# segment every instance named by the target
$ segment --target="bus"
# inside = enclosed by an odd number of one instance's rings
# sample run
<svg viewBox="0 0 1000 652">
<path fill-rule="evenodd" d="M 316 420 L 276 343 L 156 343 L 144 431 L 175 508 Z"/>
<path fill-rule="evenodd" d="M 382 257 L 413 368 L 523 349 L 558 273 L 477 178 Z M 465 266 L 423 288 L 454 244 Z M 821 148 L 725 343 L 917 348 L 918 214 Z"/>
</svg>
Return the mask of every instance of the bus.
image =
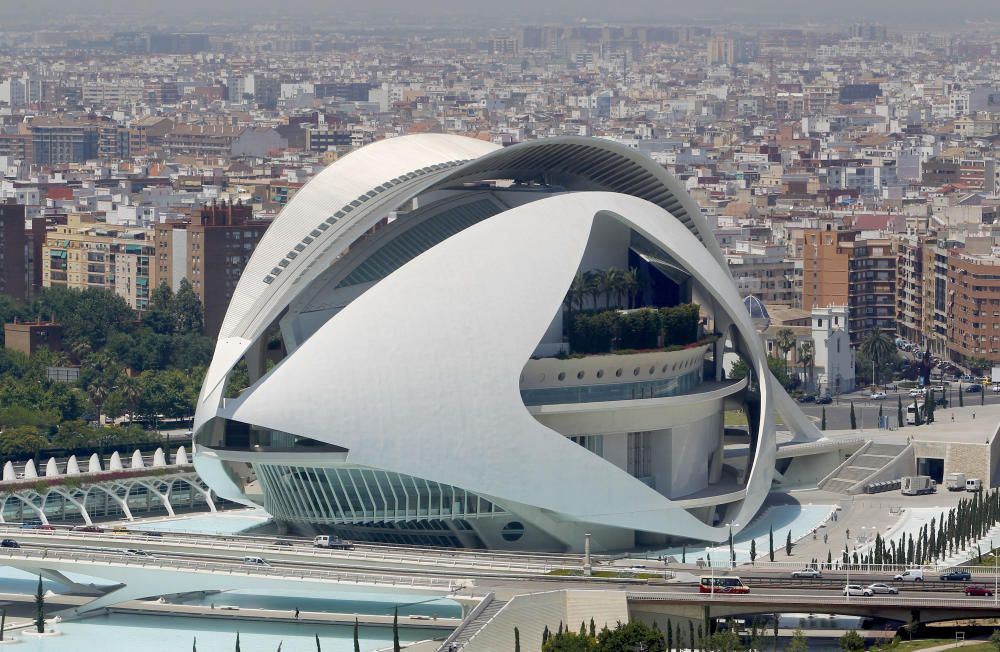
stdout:
<svg viewBox="0 0 1000 652">
<path fill-rule="evenodd" d="M 701 576 L 699 584 L 699 593 L 718 593 L 747 594 L 751 590 L 737 577 L 730 576 L 720 577 Z"/>
<path fill-rule="evenodd" d="M 924 403 L 918 402 L 916 406 L 909 404 L 906 409 L 906 423 L 909 425 L 916 425 L 916 417 L 918 410 L 923 417 Z"/>
</svg>

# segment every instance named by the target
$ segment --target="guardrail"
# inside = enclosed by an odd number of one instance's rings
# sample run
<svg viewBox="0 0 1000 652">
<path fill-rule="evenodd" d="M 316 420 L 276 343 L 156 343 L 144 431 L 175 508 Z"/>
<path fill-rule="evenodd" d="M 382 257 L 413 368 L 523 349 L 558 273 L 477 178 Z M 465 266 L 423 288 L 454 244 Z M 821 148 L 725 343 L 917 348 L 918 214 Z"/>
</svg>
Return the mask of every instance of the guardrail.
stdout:
<svg viewBox="0 0 1000 652">
<path fill-rule="evenodd" d="M 354 550 L 316 548 L 305 542 L 292 546 L 275 545 L 274 541 L 281 537 L 273 537 L 263 541 L 259 538 L 229 537 L 202 537 L 165 533 L 161 536 L 141 534 L 129 530 L 129 534 L 119 534 L 107 532 L 98 533 L 63 530 L 22 529 L 10 524 L 0 524 L 0 531 L 6 529 L 5 535 L 13 537 L 26 537 L 42 539 L 57 538 L 94 544 L 100 542 L 170 545 L 191 547 L 210 544 L 216 548 L 220 547 L 239 552 L 272 553 L 290 553 L 311 558 L 340 559 L 358 561 L 369 561 L 455 568 L 470 568 L 500 571 L 544 574 L 559 569 L 582 567 L 582 559 L 567 558 L 564 563 L 546 563 L 542 560 L 534 560 L 530 557 L 507 557 L 492 555 L 461 555 L 439 551 L 435 554 L 408 554 L 402 551 L 355 545 Z"/>
<path fill-rule="evenodd" d="M 311 580 L 325 580 L 341 584 L 385 585 L 395 587 L 441 589 L 450 592 L 466 584 L 443 579 L 328 571 L 310 568 L 297 572 L 287 567 L 278 568 L 250 564 L 184 560 L 172 557 L 167 561 L 155 557 L 131 556 L 124 554 L 77 551 L 71 557 L 49 554 L 49 549 L 3 548 L 0 552 L 0 559 L 72 563 L 84 561 L 94 564 L 114 565 L 172 571 L 182 570 L 233 575 L 264 576 L 279 579 Z"/>
<path fill-rule="evenodd" d="M 997 606 L 993 601 L 975 597 L 946 599 L 925 597 L 901 596 L 888 597 L 834 596 L 823 594 L 809 596 L 798 593 L 791 595 L 759 594 L 727 594 L 719 593 L 713 598 L 715 602 L 737 602 L 775 604 L 786 604 L 790 602 L 806 607 L 812 603 L 824 605 L 853 605 L 898 607 L 908 609 L 914 606 L 920 606 L 936 608 L 950 607 L 973 608 L 995 611 Z M 708 595 L 698 593 L 639 592 L 630 591 L 625 593 L 628 601 L 697 602 L 701 604 L 710 604 Z"/>
</svg>

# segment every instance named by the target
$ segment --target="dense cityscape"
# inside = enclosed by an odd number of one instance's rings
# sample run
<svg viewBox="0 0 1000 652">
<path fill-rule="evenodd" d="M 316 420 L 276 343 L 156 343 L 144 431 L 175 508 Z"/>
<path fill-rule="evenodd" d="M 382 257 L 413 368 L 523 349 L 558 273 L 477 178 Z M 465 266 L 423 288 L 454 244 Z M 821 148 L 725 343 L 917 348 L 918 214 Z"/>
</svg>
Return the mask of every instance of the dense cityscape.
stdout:
<svg viewBox="0 0 1000 652">
<path fill-rule="evenodd" d="M 0 634 L 33 650 L 150 649 L 320 650 L 417 652 L 947 649 L 966 640 L 973 652 L 999 649 L 1000 425 L 1000 16 L 972 0 L 918 17 L 881 9 L 816 13 L 762 0 L 726 13 L 710 3 L 673 18 L 640 2 L 560 16 L 557 7 L 367 8 L 271 7 L 142 8 L 107 0 L 95 11 L 49 15 L 46 1 L 0 24 L 0 569 Z"/>
</svg>

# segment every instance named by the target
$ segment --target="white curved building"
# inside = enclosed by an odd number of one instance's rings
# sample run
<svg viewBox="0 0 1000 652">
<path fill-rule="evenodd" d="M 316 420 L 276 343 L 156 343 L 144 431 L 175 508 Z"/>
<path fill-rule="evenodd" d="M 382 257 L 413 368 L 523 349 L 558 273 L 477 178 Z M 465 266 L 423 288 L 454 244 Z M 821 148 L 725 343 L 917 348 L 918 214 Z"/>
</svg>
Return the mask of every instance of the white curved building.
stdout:
<svg viewBox="0 0 1000 652">
<path fill-rule="evenodd" d="M 333 532 L 359 540 L 542 550 L 578 550 L 589 532 L 595 550 L 625 549 L 683 539 L 722 541 L 728 534 L 727 523 L 748 524 L 761 505 L 775 477 L 775 414 L 805 442 L 821 436 L 768 373 L 764 351 L 711 233 L 696 206 L 675 180 L 648 158 L 606 140 L 558 137 L 504 148 L 462 136 L 418 135 L 381 141 L 358 150 L 327 168 L 292 199 L 260 242 L 234 294 L 197 407 L 194 462 L 201 477 L 224 498 L 261 506 L 298 532 Z M 724 352 L 737 352 L 752 371 L 752 381 L 725 381 L 721 362 Z M 723 410 L 737 408 L 749 415 L 749 433 L 725 429 Z M 580 287 L 598 272 L 616 283 Z"/>
</svg>

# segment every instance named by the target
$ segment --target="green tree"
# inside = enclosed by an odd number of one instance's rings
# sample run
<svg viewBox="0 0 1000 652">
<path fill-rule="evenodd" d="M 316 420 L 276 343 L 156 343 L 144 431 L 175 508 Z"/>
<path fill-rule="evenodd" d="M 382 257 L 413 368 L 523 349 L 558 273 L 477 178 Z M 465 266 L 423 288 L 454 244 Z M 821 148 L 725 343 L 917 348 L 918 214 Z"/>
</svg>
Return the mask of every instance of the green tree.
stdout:
<svg viewBox="0 0 1000 652">
<path fill-rule="evenodd" d="M 857 429 L 857 423 L 854 405 L 852 400 L 850 403 L 850 410 L 849 414 L 850 420 L 850 427 L 853 431 Z"/>
<path fill-rule="evenodd" d="M 591 652 L 597 649 L 595 640 L 588 636 L 568 631 L 567 630 L 550 637 L 542 647 L 542 652 Z"/>
<path fill-rule="evenodd" d="M 353 646 L 354 652 L 360 652 L 359 624 L 358 618 L 356 618 L 353 629 Z M 515 639 L 517 639 L 517 633 L 515 627 Z M 519 652 L 518 648 L 514 652 Z"/>
<path fill-rule="evenodd" d="M 201 302 L 188 280 L 184 278 L 180 283 L 172 302 L 171 310 L 174 317 L 174 331 L 178 333 L 200 333 L 203 329 L 203 315 Z"/>
<path fill-rule="evenodd" d="M 750 549 L 750 553 L 751 563 L 755 562 L 756 555 L 757 557 L 755 539 L 751 539 Z"/>
<path fill-rule="evenodd" d="M 514 652 L 520 652 L 520 640 L 519 629 L 515 625 L 514 630 Z M 354 652 L 360 652 L 358 649 Z"/>
<path fill-rule="evenodd" d="M 923 424 L 920 406 L 918 404 L 916 399 L 914 399 L 914 425 L 919 426 Z"/>
<path fill-rule="evenodd" d="M 856 652 L 864 650 L 864 640 L 857 631 L 852 629 L 839 638 L 839 642 L 840 648 L 846 652 Z"/>
<path fill-rule="evenodd" d="M 895 345 L 891 337 L 884 332 L 877 330 L 871 330 L 860 344 L 859 349 L 870 361 L 874 361 L 876 369 L 876 374 L 871 382 L 877 385 L 879 378 L 879 371 L 884 364 L 898 355 Z"/>
<path fill-rule="evenodd" d="M 827 428 L 827 422 L 826 409 L 824 405 L 821 410 L 821 420 L 820 429 L 825 431 Z"/>
<path fill-rule="evenodd" d="M 400 652 L 401 648 L 399 639 L 398 616 L 398 607 L 394 607 L 394 612 L 392 629 L 393 635 L 393 652 Z M 317 646 L 318 644 L 318 637 L 317 639 Z"/>
<path fill-rule="evenodd" d="M 793 547 L 791 536 L 791 531 L 789 530 L 787 534 L 785 546 L 786 553 L 787 557 L 791 555 Z"/>
<path fill-rule="evenodd" d="M 801 628 L 796 628 L 790 641 L 787 648 L 787 652 L 807 652 L 808 648 L 808 641 Z"/>
<path fill-rule="evenodd" d="M 773 528 L 774 526 L 769 526 L 769 561 L 774 563 L 775 557 Z"/>
<path fill-rule="evenodd" d="M 37 632 L 40 634 L 45 632 L 45 615 L 44 611 L 45 603 L 44 590 L 42 578 L 39 574 L 35 599 L 36 613 L 34 623 Z"/>
<path fill-rule="evenodd" d="M 964 393 L 963 388 L 961 382 L 960 382 L 958 387 L 959 407 L 964 407 Z"/>
<path fill-rule="evenodd" d="M 598 634 L 595 652 L 615 652 L 627 650 L 637 650 L 641 649 L 647 652 L 666 652 L 666 643 L 663 633 L 655 630 L 641 621 L 632 621 L 625 624 L 620 623 L 613 629 L 604 629 Z"/>
<path fill-rule="evenodd" d="M 989 643 L 999 652 L 1000 652 L 1000 629 L 995 628 L 992 633 L 989 639 Z"/>
<path fill-rule="evenodd" d="M 40 433 L 38 429 L 32 426 L 18 426 L 12 428 L 8 428 L 3 431 L 3 435 L 0 439 L 0 455 L 8 456 L 19 455 L 26 453 L 32 453 L 49 447 L 49 440 Z"/>
<path fill-rule="evenodd" d="M 705 643 L 705 649 L 709 652 L 742 652 L 743 648 L 738 635 L 731 629 L 727 629 L 710 635 Z"/>
<path fill-rule="evenodd" d="M 897 396 L 898 403 L 897 412 L 897 427 L 902 427 L 905 423 L 902 402 L 901 395 Z"/>
</svg>

